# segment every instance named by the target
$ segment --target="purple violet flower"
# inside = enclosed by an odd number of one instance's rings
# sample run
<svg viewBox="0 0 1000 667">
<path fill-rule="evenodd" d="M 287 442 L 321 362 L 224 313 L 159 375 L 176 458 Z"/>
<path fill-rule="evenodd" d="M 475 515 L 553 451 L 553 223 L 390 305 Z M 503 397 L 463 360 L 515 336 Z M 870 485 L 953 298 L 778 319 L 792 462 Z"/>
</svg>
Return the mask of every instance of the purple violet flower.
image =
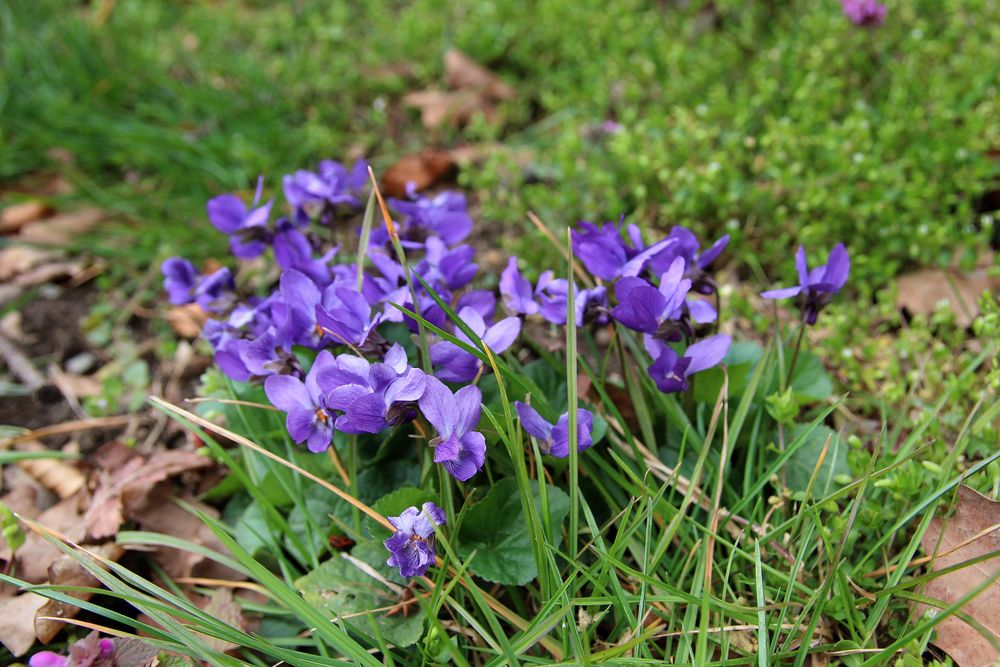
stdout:
<svg viewBox="0 0 1000 667">
<path fill-rule="evenodd" d="M 582 221 L 572 233 L 572 241 L 574 256 L 580 260 L 591 274 L 605 280 L 613 280 L 621 275 L 621 271 L 630 258 L 636 254 L 641 246 L 641 239 L 634 225 L 629 225 L 631 245 L 626 244 L 621 235 L 619 225 L 609 222 L 599 227 L 590 222 Z"/>
<path fill-rule="evenodd" d="M 499 283 L 499 288 L 506 310 L 511 313 L 529 315 L 538 313 L 539 305 L 534 299 L 534 292 L 530 282 L 521 275 L 517 266 L 517 257 L 513 256 L 508 259 L 507 267 L 503 270 Z"/>
<path fill-rule="evenodd" d="M 474 430 L 480 420 L 482 395 L 480 389 L 473 385 L 463 387 L 453 394 L 441 381 L 432 376 L 427 376 L 425 392 L 418 402 L 421 413 L 435 429 L 438 435 L 428 443 L 434 448 L 434 462 L 443 464 L 447 471 L 456 479 L 463 482 L 471 478 L 484 465 L 486 447 L 484 435 Z"/>
<path fill-rule="evenodd" d="M 425 502 L 420 510 L 415 507 L 409 507 L 396 517 L 388 517 L 388 521 L 397 529 L 392 536 L 383 542 L 391 555 L 385 563 L 391 567 L 398 567 L 402 577 L 423 576 L 434 561 L 436 555 L 434 537 L 434 528 L 446 524 L 446 516 L 443 510 L 432 502 Z"/>
<path fill-rule="evenodd" d="M 363 295 L 352 287 L 338 286 L 335 282 L 324 292 L 322 305 L 316 307 L 316 319 L 325 332 L 335 343 L 359 346 L 364 345 L 373 331 L 383 321 L 383 315 L 374 311 Z"/>
<path fill-rule="evenodd" d="M 432 285 L 438 284 L 443 285 L 449 290 L 457 290 L 469 283 L 474 277 L 478 269 L 478 265 L 472 261 L 476 250 L 471 246 L 463 244 L 449 250 L 447 246 L 439 237 L 431 236 L 425 242 L 426 255 L 416 267 L 416 272 Z"/>
<path fill-rule="evenodd" d="M 655 275 L 666 271 L 677 257 L 682 257 L 685 261 L 684 277 L 692 280 L 692 290 L 702 294 L 713 294 L 716 290 L 716 285 L 709 272 L 711 266 L 728 245 L 730 237 L 727 233 L 714 242 L 711 247 L 704 252 L 700 252 L 700 244 L 694 233 L 682 226 L 675 226 L 666 238 L 675 241 L 650 259 L 649 267 Z"/>
<path fill-rule="evenodd" d="M 668 237 L 645 248 L 638 227 L 631 224 L 626 228 L 630 243 L 626 243 L 621 235 L 621 222 L 617 225 L 609 222 L 600 227 L 584 221 L 579 224 L 579 228 L 572 233 L 574 253 L 591 273 L 601 279 L 610 280 L 620 277 L 634 277 L 640 275 L 648 263 L 670 246 L 676 243 L 676 238 Z"/>
<path fill-rule="evenodd" d="M 615 284 L 615 292 L 618 302 L 611 312 L 612 317 L 628 328 L 647 334 L 667 334 L 661 330 L 661 325 L 667 321 L 680 319 L 686 296 L 691 286 L 691 280 L 682 278 L 685 261 L 679 257 L 674 259 L 668 270 L 661 276 L 659 288 L 654 287 L 642 278 L 632 277 L 623 278 Z"/>
<path fill-rule="evenodd" d="M 517 257 L 511 257 L 501 275 L 499 290 L 504 301 L 505 308 L 508 312 L 519 315 L 530 315 L 539 314 L 552 324 L 565 324 L 569 282 L 565 279 L 553 279 L 553 271 L 546 271 L 540 276 L 536 288 L 532 289 L 530 282 L 521 275 L 517 267 Z M 583 326 L 584 322 L 603 324 L 608 323 L 608 316 L 604 309 L 607 304 L 607 292 L 605 287 L 599 286 L 589 290 L 580 290 L 574 286 L 576 322 L 578 326 Z"/>
<path fill-rule="evenodd" d="M 468 382 L 474 379 L 482 366 L 482 361 L 472 354 L 448 341 L 439 341 L 430 347 L 431 362 L 441 369 L 435 374 L 442 380 L 454 382 Z M 469 306 L 460 310 L 458 315 L 490 349 L 494 353 L 501 353 L 510 347 L 520 333 L 521 323 L 517 317 L 508 317 L 488 327 L 481 314 Z M 455 337 L 466 343 L 475 346 L 460 328 L 456 328 Z"/>
<path fill-rule="evenodd" d="M 878 26 L 883 24 L 887 13 L 887 7 L 876 0 L 841 0 L 842 8 L 844 15 L 853 23 L 858 26 Z"/>
<path fill-rule="evenodd" d="M 193 264 L 187 259 L 175 256 L 167 259 L 161 264 L 161 271 L 164 277 L 164 288 L 167 292 L 170 304 L 183 305 L 194 301 L 194 290 L 199 278 L 199 273 Z"/>
<path fill-rule="evenodd" d="M 400 231 L 401 236 L 410 237 L 410 226 L 422 229 L 426 234 L 439 236 L 447 245 L 452 246 L 464 240 L 472 230 L 473 222 L 467 211 L 467 203 L 463 193 L 450 191 L 442 192 L 431 198 L 417 194 L 412 188 L 408 187 L 409 201 L 390 198 L 389 203 L 391 207 L 404 217 L 404 228 Z"/>
<path fill-rule="evenodd" d="M 610 320 L 607 308 L 608 301 L 607 290 L 603 285 L 590 289 L 576 291 L 574 304 L 576 325 L 580 328 L 586 324 L 593 324 L 602 325 L 607 324 Z"/>
<path fill-rule="evenodd" d="M 286 199 L 293 207 L 300 208 L 328 203 L 332 205 L 345 204 L 356 206 L 360 205 L 360 193 L 368 181 L 367 162 L 360 158 L 349 171 L 341 163 L 331 160 L 324 160 L 320 162 L 316 173 L 305 170 L 300 170 L 283 178 L 283 187 Z"/>
<path fill-rule="evenodd" d="M 209 275 L 202 277 L 194 291 L 194 299 L 206 312 L 220 312 L 227 309 L 232 303 L 235 284 L 231 271 L 228 267 L 223 267 Z"/>
<path fill-rule="evenodd" d="M 318 259 L 313 256 L 313 247 L 311 242 L 293 222 L 286 218 L 280 218 L 276 224 L 276 231 L 273 241 L 275 258 L 279 266 L 284 269 L 296 269 L 306 274 L 319 284 L 324 284 L 330 280 L 330 262 L 338 252 L 339 248 L 335 247 Z"/>
<path fill-rule="evenodd" d="M 568 412 L 561 415 L 555 424 L 548 422 L 531 406 L 516 400 L 515 407 L 525 431 L 540 441 L 540 449 L 543 454 L 549 454 L 558 458 L 567 458 L 569 454 L 569 425 Z M 593 413 L 580 407 L 577 412 L 577 447 L 580 452 L 584 451 L 592 445 Z"/>
<path fill-rule="evenodd" d="M 458 299 L 455 305 L 456 312 L 468 307 L 479 313 L 487 324 L 491 322 L 496 310 L 496 298 L 492 291 L 485 290 L 474 290 L 463 293 Z"/>
<path fill-rule="evenodd" d="M 705 339 L 689 346 L 683 356 L 679 356 L 674 350 L 665 344 L 661 344 L 660 352 L 657 358 L 648 368 L 648 372 L 660 390 L 665 393 L 673 393 L 685 391 L 689 388 L 687 377 L 699 372 L 715 366 L 720 363 L 727 353 L 731 344 L 731 338 L 723 333 Z"/>
<path fill-rule="evenodd" d="M 379 433 L 389 427 L 411 420 L 416 417 L 416 402 L 423 395 L 426 384 L 426 377 L 422 370 L 408 366 L 405 350 L 398 344 L 394 344 L 385 356 L 385 362 L 372 364 L 366 384 L 349 384 L 336 388 L 329 394 L 328 402 L 332 408 L 344 410 L 344 414 L 337 418 L 335 425 L 337 430 L 346 433 Z M 320 386 L 328 386 L 331 377 L 329 373 L 320 377 Z"/>
<path fill-rule="evenodd" d="M 815 324 L 818 314 L 844 286 L 849 276 L 850 268 L 850 259 L 844 244 L 839 242 L 831 252 L 826 265 L 817 267 L 809 272 L 805 249 L 801 245 L 796 254 L 796 262 L 799 278 L 799 285 L 792 287 L 762 292 L 761 297 L 768 299 L 782 299 L 798 296 L 804 320 L 809 325 Z"/>
<path fill-rule="evenodd" d="M 114 661 L 115 647 L 113 640 L 105 638 L 100 638 L 97 632 L 93 631 L 88 636 L 72 645 L 69 650 L 69 656 L 63 656 L 51 651 L 42 651 L 35 654 L 29 660 L 29 667 L 111 667 Z"/>
<path fill-rule="evenodd" d="M 273 204 L 273 199 L 262 206 L 257 207 L 262 194 L 263 180 L 262 175 L 258 180 L 254 198 L 250 209 L 236 196 L 231 194 L 218 195 L 209 200 L 206 206 L 208 218 L 217 229 L 230 237 L 230 245 L 232 253 L 235 257 L 246 259 L 257 257 L 264 252 L 268 239 L 268 220 Z"/>
<path fill-rule="evenodd" d="M 316 379 L 324 369 L 335 364 L 333 355 L 324 349 L 317 356 L 304 381 L 290 375 L 271 375 L 264 383 L 265 393 L 272 404 L 286 413 L 286 427 L 292 439 L 299 444 L 306 442 L 310 452 L 322 452 L 329 448 L 333 435 L 334 416 L 325 396 Z"/>
<path fill-rule="evenodd" d="M 555 279 L 553 271 L 549 270 L 541 274 L 535 289 L 535 293 L 539 308 L 539 314 L 547 321 L 553 324 L 562 325 L 566 324 L 569 281 L 563 278 Z"/>
</svg>

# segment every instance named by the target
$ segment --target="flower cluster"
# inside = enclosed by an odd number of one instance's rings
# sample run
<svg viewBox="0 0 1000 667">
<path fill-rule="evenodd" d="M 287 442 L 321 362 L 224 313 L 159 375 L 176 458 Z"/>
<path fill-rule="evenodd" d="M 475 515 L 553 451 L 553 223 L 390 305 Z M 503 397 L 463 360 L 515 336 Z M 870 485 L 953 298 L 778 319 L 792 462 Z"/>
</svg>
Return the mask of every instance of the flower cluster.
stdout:
<svg viewBox="0 0 1000 667">
<path fill-rule="evenodd" d="M 270 288 L 261 294 L 226 267 L 202 276 L 189 260 L 173 256 L 163 263 L 164 286 L 173 304 L 196 303 L 211 315 L 203 330 L 220 370 L 235 381 L 261 383 L 270 402 L 284 413 L 289 437 L 316 453 L 329 449 L 336 434 L 377 434 L 414 421 L 437 463 L 459 482 L 471 479 L 487 462 L 486 437 L 478 430 L 483 398 L 477 381 L 492 369 L 473 351 L 482 343 L 495 355 L 514 348 L 527 318 L 565 327 L 570 316 L 580 328 L 620 325 L 635 332 L 652 359 L 647 371 L 663 393 L 686 391 L 690 376 L 719 364 L 728 352 L 731 338 L 716 332 L 718 292 L 711 268 L 730 240 L 725 235 L 704 249 L 692 231 L 676 226 L 663 238 L 647 245 L 636 225 L 580 223 L 571 236 L 575 255 L 589 273 L 582 287 L 548 269 L 533 283 L 520 272 L 517 257 L 511 257 L 499 279 L 498 294 L 472 287 L 478 272 L 475 249 L 465 242 L 473 227 L 464 195 L 450 191 L 426 197 L 409 188 L 408 198 L 388 200 L 399 220 L 370 230 L 368 250 L 359 258 L 326 241 L 340 229 L 356 226 L 366 196 L 368 165 L 360 160 L 351 168 L 327 159 L 314 171 L 298 171 L 281 179 L 285 203 L 263 202 L 263 178 L 249 204 L 233 194 L 220 195 L 207 202 L 208 219 L 228 240 L 233 256 L 242 260 L 271 253 L 280 272 Z M 422 573 L 433 560 L 433 526 L 413 508 L 394 520 L 398 533 L 386 544 L 401 572 Z M 810 320 L 847 279 L 846 252 L 832 256 L 829 266 L 808 273 L 801 250 L 800 285 L 770 296 L 800 296 Z M 550 421 L 527 403 L 515 402 L 522 426 L 545 455 L 567 458 L 571 440 L 568 412 Z M 593 445 L 594 414 L 582 407 L 576 414 L 576 443 L 580 452 Z M 438 525 L 445 522 L 439 508 L 424 511 Z M 456 313 L 459 327 L 447 312 Z"/>
</svg>

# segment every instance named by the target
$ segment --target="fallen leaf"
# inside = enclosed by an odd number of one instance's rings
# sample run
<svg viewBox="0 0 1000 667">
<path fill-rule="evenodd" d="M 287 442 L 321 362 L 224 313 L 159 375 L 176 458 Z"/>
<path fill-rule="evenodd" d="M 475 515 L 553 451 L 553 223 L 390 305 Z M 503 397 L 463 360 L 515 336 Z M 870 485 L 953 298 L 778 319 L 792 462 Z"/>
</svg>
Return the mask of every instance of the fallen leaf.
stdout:
<svg viewBox="0 0 1000 667">
<path fill-rule="evenodd" d="M 56 386 L 65 396 L 82 397 L 99 396 L 103 391 L 103 382 L 91 375 L 83 375 L 65 372 L 57 367 L 51 367 L 49 375 Z"/>
<path fill-rule="evenodd" d="M 0 233 L 6 234 L 16 232 L 26 225 L 46 216 L 51 212 L 51 208 L 43 201 L 32 200 L 6 207 L 0 214 Z"/>
<path fill-rule="evenodd" d="M 208 313 L 202 309 L 200 305 L 196 303 L 189 304 L 172 307 L 167 313 L 166 318 L 175 332 L 180 336 L 186 338 L 195 338 L 200 335 L 202 328 L 208 317 Z"/>
<path fill-rule="evenodd" d="M 31 592 L 0 600 L 0 641 L 16 658 L 30 651 L 36 640 L 35 627 L 35 618 L 37 611 L 45 605 L 47 599 L 37 594 Z"/>
<path fill-rule="evenodd" d="M 157 664 L 154 660 L 159 652 L 157 648 L 135 637 L 115 637 L 114 641 L 114 659 L 116 667 L 153 667 Z"/>
<path fill-rule="evenodd" d="M 958 501 L 951 519 L 933 518 L 921 541 L 922 548 L 930 555 L 937 553 L 931 569 L 939 571 L 1000 549 L 1000 502 L 993 501 L 964 485 L 958 488 Z M 992 579 L 990 586 L 965 606 L 962 610 L 991 632 L 995 641 L 1000 641 L 1000 555 L 931 579 L 923 591 L 924 596 L 952 604 L 986 580 Z M 995 664 L 1000 658 L 1000 652 L 974 628 L 955 616 L 950 616 L 937 625 L 936 636 L 931 642 L 952 657 L 960 667 L 981 667 Z M 928 607 L 918 605 L 918 613 L 923 613 Z"/>
<path fill-rule="evenodd" d="M 436 183 L 450 173 L 456 164 L 448 152 L 432 149 L 425 149 L 419 153 L 403 157 L 385 171 L 382 180 L 382 188 L 385 194 L 396 197 L 405 197 L 407 193 L 407 184 L 412 182 L 417 191 L 425 189 Z"/>
<path fill-rule="evenodd" d="M 18 466 L 47 488 L 53 491 L 60 499 L 67 499 L 73 496 L 84 486 L 86 478 L 73 464 L 57 459 L 35 459 L 18 462 Z M 28 441 L 20 444 L 16 449 L 23 451 L 44 452 L 48 449 L 39 441 Z"/>
<path fill-rule="evenodd" d="M 137 457 L 127 461 L 118 469 L 102 471 L 100 482 L 85 516 L 86 534 L 95 539 L 110 537 L 116 534 L 122 523 L 144 508 L 156 484 L 182 472 L 212 465 L 211 459 L 191 451 L 175 450 L 165 451 L 159 450 L 147 457 Z"/>
<path fill-rule="evenodd" d="M 172 535 L 226 555 L 226 549 L 207 525 L 196 516 L 170 500 L 172 493 L 163 493 L 159 502 L 151 502 L 133 517 L 143 530 Z M 199 575 L 209 578 L 240 580 L 245 578 L 242 574 L 207 559 L 200 554 L 170 547 L 158 547 L 154 552 L 155 559 L 169 576 L 175 579 L 190 577 L 197 567 Z M 194 497 L 185 495 L 180 498 L 209 517 L 218 518 L 219 514 L 215 509 L 198 501 Z"/>
<path fill-rule="evenodd" d="M 63 555 L 60 550 L 43 537 L 34 531 L 26 529 L 25 543 L 16 552 L 18 577 L 31 583 L 41 583 L 47 580 L 49 566 Z M 80 496 L 75 496 L 61 501 L 40 514 L 35 521 L 39 524 L 71 541 L 79 543 L 86 537 L 80 509 Z"/>
<path fill-rule="evenodd" d="M 73 558 L 64 554 L 48 567 L 48 584 L 61 586 L 100 587 L 100 581 Z M 62 619 L 74 618 L 80 611 L 78 606 L 54 600 L 49 600 L 36 612 L 35 633 L 39 641 L 48 644 L 65 626 L 65 622 L 45 619 L 41 617 L 52 617 Z M 125 551 L 122 547 L 112 542 L 96 546 L 88 546 L 87 550 L 92 552 L 107 560 L 117 561 Z M 83 601 L 90 599 L 93 594 L 85 592 L 68 591 L 66 594 Z"/>
<path fill-rule="evenodd" d="M 447 85 L 452 89 L 473 89 L 483 92 L 489 99 L 498 100 L 511 99 L 515 97 L 515 91 L 493 73 L 464 54 L 456 49 L 449 49 L 446 53 L 444 59 Z"/>
<path fill-rule="evenodd" d="M 492 124 L 497 120 L 497 103 L 516 97 L 514 90 L 491 72 L 455 49 L 451 49 L 445 55 L 445 79 L 449 90 L 445 91 L 435 88 L 410 93 L 403 98 L 404 104 L 421 110 L 421 121 L 427 129 L 433 129 L 445 123 L 460 126 L 466 124 L 475 114 L 480 113 Z"/>
<path fill-rule="evenodd" d="M 91 229 L 98 223 L 107 217 L 106 212 L 100 209 L 92 208 L 86 208 L 57 215 L 22 228 L 18 238 L 30 242 L 49 245 L 65 245 L 71 241 L 77 236 Z"/>
<path fill-rule="evenodd" d="M 456 126 L 461 126 L 469 122 L 474 115 L 481 112 L 490 124 L 496 121 L 496 105 L 477 91 L 443 91 L 435 89 L 428 89 L 407 94 L 403 99 L 405 105 L 421 110 L 421 121 L 425 128 L 434 129 L 446 123 Z"/>
<path fill-rule="evenodd" d="M 0 250 L 0 280 L 5 282 L 42 264 L 62 257 L 61 253 L 34 247 L 19 244 L 15 244 Z"/>
<path fill-rule="evenodd" d="M 937 269 L 925 269 L 900 276 L 897 280 L 898 295 L 897 300 L 897 307 L 915 315 L 932 315 L 941 303 L 946 303 L 955 315 L 956 323 L 961 327 L 968 327 L 978 314 L 978 299 L 984 290 L 1000 288 L 1000 280 L 990 277 L 984 269 L 970 274 L 960 274 L 956 272 Z"/>
<path fill-rule="evenodd" d="M 81 262 L 73 261 L 53 261 L 55 262 L 44 263 L 16 277 L 13 283 L 22 288 L 50 283 L 65 277 L 76 279 L 84 272 L 84 266 Z"/>
<path fill-rule="evenodd" d="M 245 625 L 240 605 L 234 599 L 232 588 L 218 587 L 214 592 L 208 604 L 204 606 L 203 610 L 214 618 L 223 622 L 232 628 L 243 629 Z M 238 644 L 221 639 L 205 635 L 201 635 L 206 644 L 218 651 L 223 653 L 238 648 Z"/>
</svg>

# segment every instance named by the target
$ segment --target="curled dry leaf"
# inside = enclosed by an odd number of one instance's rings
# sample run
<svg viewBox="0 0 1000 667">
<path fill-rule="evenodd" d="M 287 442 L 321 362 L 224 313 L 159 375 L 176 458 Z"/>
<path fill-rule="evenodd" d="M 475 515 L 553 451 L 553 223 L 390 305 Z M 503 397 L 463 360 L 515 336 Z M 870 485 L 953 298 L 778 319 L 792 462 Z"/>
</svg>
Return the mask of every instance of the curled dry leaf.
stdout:
<svg viewBox="0 0 1000 667">
<path fill-rule="evenodd" d="M 978 622 L 993 635 L 993 643 L 974 628 L 955 616 L 950 616 L 938 624 L 933 643 L 952 657 L 960 667 L 978 667 L 991 666 L 1000 661 L 1000 653 L 994 648 L 994 642 L 1000 642 L 1000 555 L 969 565 L 930 580 L 922 595 L 951 605 L 988 579 L 992 581 L 988 588 L 966 605 L 963 611 Z M 922 547 L 929 555 L 936 554 L 932 569 L 938 571 L 1000 550 L 1000 502 L 993 501 L 964 485 L 958 488 L 958 502 L 953 516 L 948 519 L 934 517 L 921 541 Z M 917 613 L 926 612 L 928 607 L 920 605 Z"/>
<path fill-rule="evenodd" d="M 900 276 L 897 280 L 898 293 L 897 307 L 905 310 L 911 314 L 928 315 L 934 313 L 940 303 L 946 303 L 955 315 L 956 323 L 961 327 L 967 327 L 978 314 L 978 299 L 984 290 L 1000 288 L 1000 281 L 990 277 L 985 269 L 969 274 L 965 274 L 937 269 L 925 269 Z"/>
<path fill-rule="evenodd" d="M 0 250 L 0 281 L 4 282 L 12 280 L 17 276 L 24 274 L 41 265 L 61 258 L 62 254 L 58 252 L 24 245 L 15 244 Z"/>
<path fill-rule="evenodd" d="M 417 191 L 423 190 L 433 185 L 451 173 L 456 164 L 448 151 L 425 149 L 419 153 L 403 157 L 386 170 L 382 179 L 382 189 L 387 196 L 403 197 L 407 195 L 407 183 L 413 183 Z"/>
<path fill-rule="evenodd" d="M 57 459 L 37 459 L 35 460 L 26 460 L 18 462 L 18 466 L 47 488 L 51 490 L 62 499 L 68 499 L 75 495 L 85 484 L 85 477 L 73 464 Z M 18 445 L 17 449 L 21 451 L 44 452 L 48 449 L 38 441 L 27 441 Z"/>
<path fill-rule="evenodd" d="M 4 208 L 0 215 L 0 234 L 7 234 L 16 232 L 26 225 L 42 218 L 51 213 L 51 209 L 46 203 L 36 200 L 27 201 Z"/>
<path fill-rule="evenodd" d="M 117 469 L 102 471 L 100 482 L 85 516 L 86 534 L 96 539 L 110 537 L 116 534 L 122 523 L 146 507 L 156 484 L 183 472 L 212 465 L 212 461 L 206 457 L 191 451 L 173 450 L 169 451 L 157 451 L 147 457 L 135 457 L 125 462 Z"/>
<path fill-rule="evenodd" d="M 86 208 L 54 216 L 25 227 L 21 231 L 18 238 L 40 244 L 53 245 L 64 245 L 70 242 L 77 236 L 88 231 L 107 217 L 106 212 L 100 209 L 92 208 Z"/>
</svg>

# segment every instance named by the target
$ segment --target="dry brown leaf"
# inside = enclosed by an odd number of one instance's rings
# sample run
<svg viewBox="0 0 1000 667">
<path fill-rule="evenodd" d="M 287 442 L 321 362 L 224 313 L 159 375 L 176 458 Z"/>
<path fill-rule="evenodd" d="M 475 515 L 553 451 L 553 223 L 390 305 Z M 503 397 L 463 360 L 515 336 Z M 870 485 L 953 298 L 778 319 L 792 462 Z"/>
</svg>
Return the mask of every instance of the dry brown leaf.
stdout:
<svg viewBox="0 0 1000 667">
<path fill-rule="evenodd" d="M 407 94 L 403 100 L 406 105 L 421 110 L 421 121 L 425 128 L 434 129 L 446 123 L 456 126 L 466 125 L 476 113 L 482 113 L 489 123 L 496 122 L 496 104 L 484 96 L 480 92 L 463 90 L 450 92 L 432 89 Z"/>
<path fill-rule="evenodd" d="M 163 493 L 161 502 L 151 503 L 133 517 L 143 530 L 172 535 L 209 548 L 223 554 L 228 552 L 209 527 L 197 517 L 177 504 L 169 501 L 170 493 Z M 154 557 L 168 575 L 175 579 L 190 577 L 197 566 L 200 576 L 212 578 L 232 580 L 241 580 L 245 578 L 239 573 L 206 559 L 200 554 L 167 547 L 159 547 L 154 552 Z M 208 516 L 218 518 L 219 514 L 214 508 L 199 502 L 191 496 L 181 496 L 183 500 Z"/>
<path fill-rule="evenodd" d="M 195 338 L 200 335 L 202 328 L 208 317 L 208 313 L 202 309 L 200 305 L 196 303 L 192 303 L 184 305 L 172 307 L 167 313 L 166 318 L 175 332 L 180 336 L 186 338 Z"/>
<path fill-rule="evenodd" d="M 55 261 L 44 263 L 17 276 L 13 283 L 22 288 L 45 284 L 66 277 L 77 279 L 84 270 L 84 266 L 81 262 L 73 261 Z"/>
<path fill-rule="evenodd" d="M 67 213 L 60 214 L 28 226 L 24 227 L 17 238 L 35 243 L 51 245 L 65 245 L 71 241 L 77 236 L 91 229 L 108 216 L 102 209 L 90 208 L 85 208 Z"/>
<path fill-rule="evenodd" d="M 52 367 L 49 374 L 52 381 L 64 395 L 75 397 L 87 397 L 100 395 L 103 390 L 103 383 L 93 375 L 82 375 L 63 371 L 57 367 Z"/>
<path fill-rule="evenodd" d="M 0 600 L 0 641 L 16 658 L 30 651 L 36 640 L 35 627 L 35 618 L 37 611 L 45 605 L 47 599 L 37 594 L 31 592 Z"/>
<path fill-rule="evenodd" d="M 37 459 L 35 460 L 26 460 L 18 462 L 18 466 L 47 488 L 53 491 L 60 498 L 65 500 L 73 496 L 84 486 L 86 478 L 74 465 L 57 459 Z M 24 451 L 44 452 L 48 449 L 39 441 L 27 441 L 18 445 L 17 450 Z"/>
<path fill-rule="evenodd" d="M 387 196 L 403 197 L 407 195 L 407 183 L 414 183 L 416 190 L 420 191 L 436 183 L 450 173 L 455 164 L 448 151 L 426 149 L 417 154 L 405 156 L 387 169 L 382 178 L 382 189 Z"/>
<path fill-rule="evenodd" d="M 456 49 L 449 49 L 445 55 L 446 81 L 450 89 L 475 89 L 484 93 L 487 98 L 495 100 L 511 99 L 515 97 L 514 90 L 493 73 Z"/>
<path fill-rule="evenodd" d="M 223 622 L 231 627 L 242 630 L 246 629 L 240 605 L 235 601 L 232 589 L 220 587 L 215 589 L 212 597 L 204 607 L 203 610 L 214 618 Z M 206 644 L 218 651 L 224 653 L 240 647 L 238 644 L 206 635 L 201 635 Z"/>
<path fill-rule="evenodd" d="M 457 50 L 451 49 L 445 54 L 445 66 L 446 82 L 450 90 L 446 91 L 434 88 L 413 92 L 405 96 L 403 101 L 408 106 L 420 109 L 422 123 L 428 129 L 433 129 L 445 123 L 461 126 L 467 123 L 475 114 L 480 113 L 491 123 L 497 121 L 497 103 L 515 97 L 515 91 L 495 75 Z"/>
<path fill-rule="evenodd" d="M 49 585 L 92 587 L 100 587 L 100 581 L 75 560 L 69 556 L 64 554 L 48 567 L 48 581 Z M 60 621 L 46 620 L 40 617 L 53 617 L 63 619 L 74 618 L 80 610 L 78 606 L 53 600 L 48 600 L 36 613 L 35 633 L 39 641 L 48 644 L 66 625 Z M 122 547 L 112 542 L 86 548 L 93 552 L 105 559 L 117 561 L 125 551 Z M 91 593 L 77 592 L 66 592 L 72 597 L 85 601 L 92 597 Z"/>
<path fill-rule="evenodd" d="M 960 486 L 954 515 L 947 520 L 934 516 L 921 541 L 923 549 L 929 554 L 939 554 L 932 563 L 934 572 L 1000 550 L 1000 502 L 993 501 L 968 487 Z M 952 604 L 989 578 L 993 580 L 991 585 L 963 608 L 964 612 L 981 624 L 992 633 L 995 641 L 1000 641 L 1000 555 L 967 567 L 963 567 L 931 580 L 923 591 L 924 596 Z M 938 625 L 933 643 L 951 656 L 960 667 L 978 667 L 991 666 L 1000 661 L 1000 654 L 988 640 L 975 629 L 955 616 L 949 616 Z M 918 613 L 923 613 L 927 607 L 918 606 Z"/>
<path fill-rule="evenodd" d="M 28 530 L 25 534 L 25 543 L 16 551 L 18 577 L 31 583 L 41 583 L 47 580 L 49 566 L 63 555 L 61 551 L 38 533 Z M 84 527 L 80 510 L 80 496 L 75 496 L 61 501 L 43 512 L 37 518 L 35 522 L 75 543 L 81 542 L 85 536 Z"/>
<path fill-rule="evenodd" d="M 119 468 L 102 473 L 100 482 L 85 516 L 85 523 L 88 535 L 96 539 L 110 537 L 116 534 L 122 523 L 145 507 L 156 484 L 182 472 L 212 465 L 211 459 L 191 451 L 172 450 L 155 452 L 146 458 L 132 458 Z"/>
<path fill-rule="evenodd" d="M 26 225 L 46 216 L 51 212 L 50 207 L 42 201 L 32 200 L 6 207 L 0 214 L 0 233 L 6 234 L 16 232 Z"/>
<path fill-rule="evenodd" d="M 6 282 L 46 262 L 62 257 L 61 253 L 19 244 L 15 244 L 0 250 L 0 281 Z"/>
<path fill-rule="evenodd" d="M 990 277 L 984 269 L 965 275 L 952 271 L 946 271 L 939 269 L 925 269 L 900 276 L 897 280 L 898 291 L 897 306 L 912 314 L 927 315 L 934 313 L 940 303 L 945 302 L 954 313 L 957 325 L 967 328 L 978 313 L 977 300 L 985 289 L 1000 289 L 1000 280 Z"/>
</svg>

